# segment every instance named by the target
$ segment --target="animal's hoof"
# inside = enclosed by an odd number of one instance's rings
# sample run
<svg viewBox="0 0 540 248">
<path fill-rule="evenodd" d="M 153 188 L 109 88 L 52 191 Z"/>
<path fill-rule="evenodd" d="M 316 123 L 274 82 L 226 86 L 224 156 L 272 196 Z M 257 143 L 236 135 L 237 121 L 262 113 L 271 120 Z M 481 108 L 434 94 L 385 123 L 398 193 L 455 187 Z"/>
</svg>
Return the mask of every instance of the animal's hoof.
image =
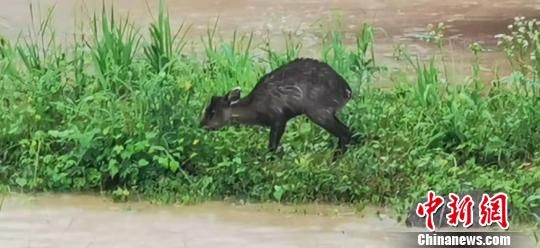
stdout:
<svg viewBox="0 0 540 248">
<path fill-rule="evenodd" d="M 365 143 L 365 139 L 363 134 L 358 133 L 356 134 L 355 134 L 351 136 L 351 140 L 350 144 L 355 145 L 361 145 Z"/>
<path fill-rule="evenodd" d="M 277 160 L 277 156 L 275 154 L 271 153 L 269 154 L 267 154 L 265 158 L 266 158 L 267 161 L 272 162 L 276 161 Z"/>
<path fill-rule="evenodd" d="M 336 162 L 343 157 L 344 153 L 344 151 L 342 150 L 337 150 L 333 153 L 332 160 L 330 161 L 335 162 Z"/>
<path fill-rule="evenodd" d="M 277 160 L 281 158 L 283 154 L 278 150 L 270 150 L 267 154 L 266 152 L 265 159 L 268 161 L 272 162 Z"/>
</svg>

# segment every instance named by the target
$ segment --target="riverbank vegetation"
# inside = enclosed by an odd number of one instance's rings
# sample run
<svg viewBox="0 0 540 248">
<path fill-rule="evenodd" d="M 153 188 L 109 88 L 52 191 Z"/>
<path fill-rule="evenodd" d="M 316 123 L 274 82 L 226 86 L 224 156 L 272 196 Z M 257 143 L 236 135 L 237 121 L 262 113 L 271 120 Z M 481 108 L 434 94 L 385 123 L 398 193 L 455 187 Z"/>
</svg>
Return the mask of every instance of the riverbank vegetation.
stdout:
<svg viewBox="0 0 540 248">
<path fill-rule="evenodd" d="M 297 57 L 302 49 L 302 42 L 289 37 L 283 50 L 274 48 L 250 35 L 235 34 L 232 39 L 220 39 L 212 27 L 203 39 L 201 52 L 190 49 L 187 25 L 176 31 L 163 9 L 150 27 L 136 27 L 128 20 L 113 15 L 113 10 L 105 9 L 92 17 L 86 28 L 91 34 L 75 35 L 70 45 L 59 45 L 49 22 L 53 15 L 42 19 L 29 37 L 16 41 L 1 39 L 0 46 L 0 180 L 8 190 L 68 192 L 106 191 L 123 200 L 136 193 L 152 200 L 189 202 L 230 197 L 253 201 L 277 201 L 295 203 L 317 201 L 390 206 L 403 213 L 430 189 L 441 194 L 475 189 L 507 192 L 510 196 L 514 220 L 533 222 L 540 205 L 540 45 L 539 22 L 518 18 L 506 35 L 497 36 L 499 46 L 506 54 L 513 73 L 497 76 L 493 82 L 483 82 L 478 60 L 471 61 L 471 74 L 467 83 L 456 85 L 448 84 L 440 58 L 421 60 L 401 49 L 398 54 L 404 67 L 413 69 L 391 74 L 393 89 L 380 89 L 372 82 L 391 73 L 374 57 L 374 29 L 366 23 L 358 32 L 353 46 L 346 46 L 344 32 L 330 31 L 320 39 L 320 58 L 330 64 L 350 82 L 355 94 L 340 116 L 362 136 L 363 143 L 352 146 L 343 158 L 333 163 L 331 159 L 336 140 L 303 118 L 293 121 L 284 137 L 278 159 L 266 154 L 267 130 L 232 127 L 219 132 L 205 132 L 197 127 L 203 108 L 212 95 L 220 95 L 239 85 L 245 95 L 264 73 Z M 443 26 L 436 26 L 427 36 L 444 50 Z M 470 45 L 475 58 L 482 57 L 482 47 L 477 43 Z"/>
</svg>

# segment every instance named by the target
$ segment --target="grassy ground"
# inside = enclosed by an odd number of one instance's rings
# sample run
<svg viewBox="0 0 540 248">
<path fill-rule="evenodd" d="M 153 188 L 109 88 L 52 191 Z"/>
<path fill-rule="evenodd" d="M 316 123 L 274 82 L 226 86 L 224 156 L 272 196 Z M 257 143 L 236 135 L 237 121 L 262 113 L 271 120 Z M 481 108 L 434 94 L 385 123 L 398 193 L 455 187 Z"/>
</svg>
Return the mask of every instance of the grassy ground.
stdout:
<svg viewBox="0 0 540 248">
<path fill-rule="evenodd" d="M 208 133 L 197 128 L 202 110 L 211 95 L 222 94 L 239 85 L 246 93 L 264 73 L 298 56 L 302 45 L 289 38 L 285 51 L 266 46 L 256 47 L 251 35 L 235 35 L 233 40 L 220 40 L 211 29 L 204 39 L 204 52 L 187 52 L 184 30 L 172 30 L 164 11 L 150 28 L 139 29 L 105 11 L 96 14 L 87 27 L 91 35 L 75 35 L 69 48 L 57 44 L 47 18 L 43 19 L 32 38 L 16 42 L 0 41 L 0 181 L 10 190 L 69 192 L 106 190 L 120 199 L 136 192 L 154 200 L 188 202 L 229 197 L 258 201 L 304 202 L 313 201 L 385 205 L 403 211 L 429 190 L 445 193 L 476 189 L 508 192 L 516 220 L 534 222 L 534 210 L 540 206 L 540 93 L 539 89 L 540 61 L 539 24 L 518 19 L 507 36 L 500 36 L 500 48 L 507 53 L 513 72 L 509 75 L 500 75 L 491 88 L 485 89 L 479 75 L 479 63 L 471 61 L 471 74 L 465 86 L 446 85 L 444 66 L 435 55 L 431 62 L 418 62 L 414 56 L 402 52 L 403 64 L 412 69 L 393 74 L 394 89 L 382 91 L 373 86 L 373 78 L 387 76 L 384 66 L 377 64 L 373 55 L 373 28 L 365 24 L 357 35 L 357 44 L 351 48 L 344 44 L 342 32 L 331 32 L 321 40 L 320 59 L 329 63 L 350 82 L 355 94 L 340 117 L 365 137 L 365 144 L 352 146 L 345 157 L 335 163 L 330 162 L 335 140 L 321 129 L 302 118 L 291 123 L 283 139 L 281 158 L 272 161 L 266 153 L 267 131 L 247 128 L 229 128 L 220 132 Z M 444 37 L 439 26 L 428 36 L 444 50 Z M 472 43 L 470 51 L 482 57 L 482 47 Z"/>
</svg>

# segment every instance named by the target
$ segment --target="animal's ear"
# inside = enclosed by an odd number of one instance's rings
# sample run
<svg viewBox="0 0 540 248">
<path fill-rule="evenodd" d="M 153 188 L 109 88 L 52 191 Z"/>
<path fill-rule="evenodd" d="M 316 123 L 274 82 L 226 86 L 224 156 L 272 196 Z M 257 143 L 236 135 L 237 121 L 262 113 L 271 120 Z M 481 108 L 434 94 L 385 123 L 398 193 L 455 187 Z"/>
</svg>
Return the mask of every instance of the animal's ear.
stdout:
<svg viewBox="0 0 540 248">
<path fill-rule="evenodd" d="M 231 105 L 236 103 L 240 100 L 241 92 L 239 88 L 236 88 L 232 90 L 226 95 L 226 99 Z"/>
</svg>

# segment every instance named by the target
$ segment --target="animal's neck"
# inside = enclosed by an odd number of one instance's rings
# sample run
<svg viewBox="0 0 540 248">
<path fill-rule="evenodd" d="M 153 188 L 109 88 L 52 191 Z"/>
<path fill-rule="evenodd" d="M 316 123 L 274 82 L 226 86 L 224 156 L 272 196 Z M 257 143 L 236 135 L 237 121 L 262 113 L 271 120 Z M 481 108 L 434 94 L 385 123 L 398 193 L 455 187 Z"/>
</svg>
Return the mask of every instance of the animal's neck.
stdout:
<svg viewBox="0 0 540 248">
<path fill-rule="evenodd" d="M 241 124 L 256 125 L 260 124 L 258 119 L 258 115 L 255 108 L 252 107 L 249 100 L 247 99 L 242 99 L 237 103 L 233 105 L 232 106 L 232 118 L 231 118 L 233 123 Z"/>
</svg>

